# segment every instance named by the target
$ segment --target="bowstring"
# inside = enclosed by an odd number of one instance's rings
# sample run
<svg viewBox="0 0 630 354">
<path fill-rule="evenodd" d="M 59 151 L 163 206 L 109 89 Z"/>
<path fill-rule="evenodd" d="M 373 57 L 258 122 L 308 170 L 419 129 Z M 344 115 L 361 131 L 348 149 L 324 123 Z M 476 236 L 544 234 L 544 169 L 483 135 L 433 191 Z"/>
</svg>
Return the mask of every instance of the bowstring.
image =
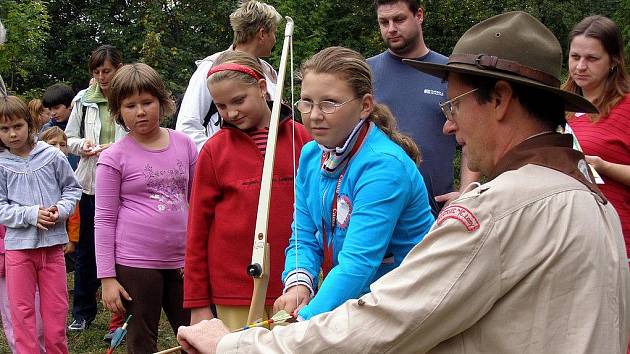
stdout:
<svg viewBox="0 0 630 354">
<path fill-rule="evenodd" d="M 298 239 L 297 216 L 297 193 L 296 186 L 297 170 L 295 140 L 295 116 L 294 83 L 294 63 L 293 40 L 293 35 L 291 35 L 289 43 L 290 67 L 291 73 L 290 77 L 291 97 L 291 108 L 293 120 L 292 129 L 292 143 L 293 149 L 292 153 L 293 171 L 293 191 L 294 195 L 293 222 L 293 232 L 295 236 L 295 274 L 297 274 L 298 266 Z M 299 304 L 299 293 L 296 296 L 296 311 Z"/>
</svg>

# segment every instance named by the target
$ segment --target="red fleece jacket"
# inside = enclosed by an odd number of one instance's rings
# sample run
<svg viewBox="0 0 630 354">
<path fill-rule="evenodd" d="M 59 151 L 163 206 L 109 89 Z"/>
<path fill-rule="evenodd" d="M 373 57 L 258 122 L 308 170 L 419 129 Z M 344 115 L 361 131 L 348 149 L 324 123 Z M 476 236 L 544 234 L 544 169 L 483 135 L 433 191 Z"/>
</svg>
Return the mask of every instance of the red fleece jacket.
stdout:
<svg viewBox="0 0 630 354">
<path fill-rule="evenodd" d="M 245 272 L 251 261 L 252 249 L 262 171 L 264 160 L 253 139 L 244 132 L 234 127 L 224 127 L 205 143 L 198 157 L 190 202 L 185 264 L 184 291 L 184 308 L 204 307 L 213 304 L 233 306 L 250 306 L 254 281 Z M 266 305 L 271 305 L 282 292 L 281 274 L 284 267 L 284 253 L 290 237 L 294 203 L 293 182 L 294 175 L 292 153 L 292 124 L 295 124 L 295 142 L 296 166 L 303 145 L 311 139 L 305 128 L 286 117 L 279 125 L 268 228 L 268 241 L 270 245 L 270 277 L 266 300 Z"/>
</svg>

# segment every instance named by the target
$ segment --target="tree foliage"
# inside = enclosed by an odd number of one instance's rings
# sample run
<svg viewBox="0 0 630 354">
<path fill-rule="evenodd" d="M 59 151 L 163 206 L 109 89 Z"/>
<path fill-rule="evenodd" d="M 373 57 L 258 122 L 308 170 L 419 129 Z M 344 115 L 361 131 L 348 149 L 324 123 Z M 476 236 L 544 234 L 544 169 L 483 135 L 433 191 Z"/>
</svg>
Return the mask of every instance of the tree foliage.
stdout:
<svg viewBox="0 0 630 354">
<path fill-rule="evenodd" d="M 46 59 L 44 45 L 49 36 L 49 18 L 45 4 L 41 1 L 18 2 L 11 0 L 4 0 L 0 10 L 0 15 L 7 30 L 7 43 L 0 47 L 0 73 L 10 73 L 4 76 L 10 88 L 27 88 L 39 79 L 33 74 L 45 66 Z"/>
<path fill-rule="evenodd" d="M 68 82 L 76 90 L 86 86 L 90 76 L 86 66 L 90 52 L 100 44 L 112 44 L 121 49 L 125 62 L 143 61 L 157 69 L 175 95 L 183 92 L 195 68 L 194 61 L 230 46 L 232 35 L 228 17 L 237 5 L 237 0 L 102 0 L 98 2 L 83 0 L 65 0 L 27 1 L 1 0 L 0 15 L 8 30 L 8 42 L 0 51 L 0 72 L 12 90 L 21 93 L 31 90 L 39 90 L 58 81 Z M 573 25 L 586 16 L 598 13 L 614 18 L 623 30 L 630 50 L 630 0 L 572 0 L 425 0 L 423 5 L 425 12 L 423 31 L 429 48 L 448 55 L 459 37 L 474 24 L 486 18 L 506 11 L 523 10 L 535 15 L 556 34 L 566 51 L 566 37 Z M 333 45 L 343 45 L 357 50 L 368 57 L 384 50 L 371 1 L 361 0 L 328 1 L 310 0 L 268 0 L 281 14 L 291 16 L 295 21 L 294 42 L 295 61 L 297 65 L 322 48 Z M 278 44 L 270 62 L 277 67 L 282 40 L 283 24 L 278 32 Z"/>
<path fill-rule="evenodd" d="M 122 1 L 118 0 L 84 1 L 50 0 L 48 6 L 54 33 L 47 45 L 47 51 L 54 55 L 50 58 L 56 71 L 48 73 L 49 83 L 60 81 L 71 82 L 75 89 L 86 85 L 91 74 L 87 71 L 87 61 L 92 50 L 102 44 L 111 44 L 122 50 L 124 62 L 143 61 L 151 65 L 162 74 L 170 88 L 178 93 L 182 91 L 195 68 L 194 61 L 203 57 L 203 53 L 218 51 L 227 47 L 231 39 L 228 20 L 232 7 L 229 1 L 175 0 L 130 0 Z"/>
<path fill-rule="evenodd" d="M 625 48 L 626 60 L 625 62 L 628 67 L 630 64 L 630 0 L 622 0 L 620 5 L 614 18 L 616 22 L 620 27 L 622 31 L 625 41 Z"/>
</svg>

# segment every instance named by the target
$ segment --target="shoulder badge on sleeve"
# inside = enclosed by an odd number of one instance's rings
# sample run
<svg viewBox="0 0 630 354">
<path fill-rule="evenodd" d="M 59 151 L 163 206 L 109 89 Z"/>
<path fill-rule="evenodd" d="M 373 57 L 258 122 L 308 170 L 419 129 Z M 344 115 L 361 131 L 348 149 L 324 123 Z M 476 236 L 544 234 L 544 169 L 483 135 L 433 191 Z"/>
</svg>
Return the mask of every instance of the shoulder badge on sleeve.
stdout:
<svg viewBox="0 0 630 354">
<path fill-rule="evenodd" d="M 440 226 L 444 220 L 449 219 L 453 219 L 458 221 L 463 224 L 466 229 L 470 232 L 474 231 L 478 229 L 480 225 L 475 215 L 470 211 L 466 208 L 458 205 L 450 205 L 443 209 L 438 216 L 436 223 Z"/>
<path fill-rule="evenodd" d="M 337 226 L 343 229 L 347 229 L 351 217 L 352 211 L 352 203 L 348 196 L 344 194 L 338 195 L 337 204 L 337 217 L 336 215 Z"/>
</svg>

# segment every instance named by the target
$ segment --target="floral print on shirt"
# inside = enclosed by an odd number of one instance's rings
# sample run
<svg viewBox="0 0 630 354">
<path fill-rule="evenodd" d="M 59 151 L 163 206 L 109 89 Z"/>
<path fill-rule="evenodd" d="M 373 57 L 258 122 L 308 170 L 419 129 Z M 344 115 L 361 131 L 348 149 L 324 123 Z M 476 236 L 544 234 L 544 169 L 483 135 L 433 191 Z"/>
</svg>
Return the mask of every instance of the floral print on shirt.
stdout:
<svg viewBox="0 0 630 354">
<path fill-rule="evenodd" d="M 187 201 L 188 169 L 184 167 L 184 163 L 178 159 L 176 165 L 177 169 L 156 170 L 148 163 L 145 165 L 144 172 L 145 179 L 150 198 L 157 202 L 155 207 L 158 212 L 178 212 L 186 209 L 188 205 Z"/>
</svg>

